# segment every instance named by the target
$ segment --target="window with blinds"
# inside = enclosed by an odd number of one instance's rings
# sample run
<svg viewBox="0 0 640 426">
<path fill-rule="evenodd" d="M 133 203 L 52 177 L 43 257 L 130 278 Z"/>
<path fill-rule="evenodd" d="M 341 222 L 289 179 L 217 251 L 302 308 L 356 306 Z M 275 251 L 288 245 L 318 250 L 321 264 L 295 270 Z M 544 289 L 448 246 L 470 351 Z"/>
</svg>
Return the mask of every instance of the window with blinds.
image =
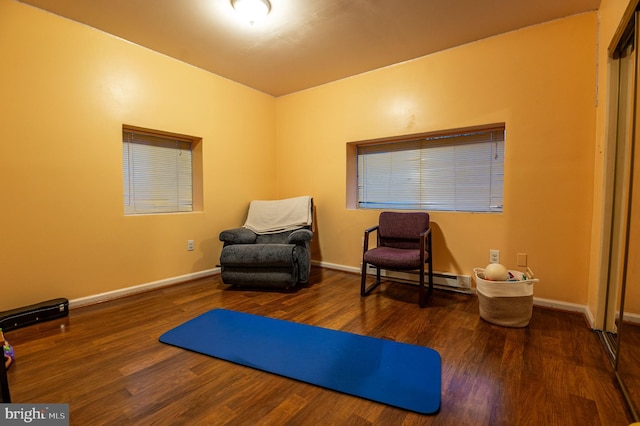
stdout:
<svg viewBox="0 0 640 426">
<path fill-rule="evenodd" d="M 123 143 L 122 147 L 124 192 L 124 206 L 125 214 L 135 214 L 189 212 L 193 210 L 193 176 L 192 155 L 193 141 L 191 140 L 123 128 Z"/>
<path fill-rule="evenodd" d="M 357 145 L 357 203 L 359 208 L 384 209 L 408 209 L 438 211 L 499 212 L 503 210 L 505 131 L 503 127 L 430 136 L 413 140 Z"/>
</svg>

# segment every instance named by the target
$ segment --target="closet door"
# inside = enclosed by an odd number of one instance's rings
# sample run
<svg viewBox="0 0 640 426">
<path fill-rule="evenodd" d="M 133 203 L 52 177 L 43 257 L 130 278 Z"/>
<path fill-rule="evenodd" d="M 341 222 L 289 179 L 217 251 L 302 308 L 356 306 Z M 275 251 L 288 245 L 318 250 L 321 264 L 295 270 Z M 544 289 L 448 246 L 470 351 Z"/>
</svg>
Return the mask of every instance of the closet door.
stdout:
<svg viewBox="0 0 640 426">
<path fill-rule="evenodd" d="M 605 307 L 605 321 L 603 327 L 604 340 L 615 359 L 618 348 L 622 293 L 628 211 L 630 172 L 631 163 L 629 157 L 634 135 L 636 80 L 636 50 L 634 46 L 634 39 L 630 38 L 618 49 L 616 57 L 611 66 L 612 84 L 616 96 L 615 103 L 615 114 L 610 119 L 615 133 L 611 135 L 607 155 L 605 201 L 606 210 L 605 227 L 607 233 L 604 238 L 607 242 L 604 247 L 606 260 L 607 300 Z"/>
<path fill-rule="evenodd" d="M 626 399 L 635 421 L 639 421 L 637 409 L 640 405 L 640 156 L 637 142 L 640 138 L 640 91 L 638 87 L 640 60 L 638 53 L 640 28 L 639 1 L 632 1 L 625 16 L 624 24 L 620 27 L 610 47 L 612 57 L 610 73 L 616 98 L 612 104 L 616 113 L 609 118 L 610 128 L 614 130 L 609 136 L 607 155 L 605 183 L 605 231 L 604 240 L 608 242 L 603 248 L 606 270 L 607 296 L 603 328 L 603 337 L 613 357 L 615 374 Z"/>
<path fill-rule="evenodd" d="M 624 258 L 621 277 L 620 317 L 618 321 L 618 348 L 616 360 L 616 371 L 637 420 L 638 420 L 637 409 L 640 405 L 640 150 L 637 145 L 640 138 L 640 91 L 636 85 L 635 98 L 634 133 L 627 151 L 628 159 L 628 181 L 626 221 L 624 227 Z M 638 31 L 636 26 L 636 40 L 638 37 Z M 637 64 L 636 70 L 640 69 Z M 638 76 L 636 71 L 636 82 Z"/>
</svg>

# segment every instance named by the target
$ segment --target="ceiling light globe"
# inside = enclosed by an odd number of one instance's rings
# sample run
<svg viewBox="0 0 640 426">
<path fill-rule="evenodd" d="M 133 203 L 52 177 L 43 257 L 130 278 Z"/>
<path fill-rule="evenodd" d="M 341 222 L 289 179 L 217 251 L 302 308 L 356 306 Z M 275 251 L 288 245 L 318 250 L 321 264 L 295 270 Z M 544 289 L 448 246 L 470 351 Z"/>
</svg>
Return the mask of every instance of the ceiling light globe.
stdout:
<svg viewBox="0 0 640 426">
<path fill-rule="evenodd" d="M 260 20 L 268 14 L 271 8 L 271 5 L 268 0 L 231 0 L 231 3 L 234 9 L 245 19 L 252 23 Z"/>
</svg>

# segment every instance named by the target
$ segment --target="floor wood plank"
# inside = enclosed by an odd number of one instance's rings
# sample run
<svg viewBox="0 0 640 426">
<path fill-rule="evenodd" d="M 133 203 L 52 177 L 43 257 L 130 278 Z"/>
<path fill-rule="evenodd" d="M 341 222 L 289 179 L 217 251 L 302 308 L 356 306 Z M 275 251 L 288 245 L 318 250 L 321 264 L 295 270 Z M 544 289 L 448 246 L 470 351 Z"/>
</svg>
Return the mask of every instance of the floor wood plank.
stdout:
<svg viewBox="0 0 640 426">
<path fill-rule="evenodd" d="M 292 292 L 253 291 L 230 289 L 216 276 L 71 311 L 69 317 L 6 332 L 6 336 L 17 352 L 17 361 L 9 372 L 13 402 L 34 403 L 70 403 L 71 425 L 178 425 L 241 425 L 248 424 L 299 425 L 314 424 L 343 425 L 626 425 L 631 422 L 606 355 L 598 339 L 581 314 L 536 308 L 529 326 L 523 329 L 502 328 L 479 319 L 477 297 L 436 290 L 426 309 L 418 308 L 416 288 L 396 283 L 385 283 L 366 299 L 359 296 L 359 275 L 314 267 L 310 285 Z M 164 332 L 196 316 L 218 307 L 431 347 L 442 355 L 442 406 L 439 413 L 426 416 L 345 395 L 159 343 L 157 338 Z"/>
</svg>

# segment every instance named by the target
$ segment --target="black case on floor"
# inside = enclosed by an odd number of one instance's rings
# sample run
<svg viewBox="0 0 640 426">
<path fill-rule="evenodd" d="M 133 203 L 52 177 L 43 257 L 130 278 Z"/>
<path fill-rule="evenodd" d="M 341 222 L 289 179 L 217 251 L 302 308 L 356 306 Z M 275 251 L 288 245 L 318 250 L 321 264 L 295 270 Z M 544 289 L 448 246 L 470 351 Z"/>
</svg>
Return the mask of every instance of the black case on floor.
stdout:
<svg viewBox="0 0 640 426">
<path fill-rule="evenodd" d="M 59 298 L 7 311 L 0 312 L 0 327 L 3 331 L 7 331 L 16 328 L 22 327 L 36 323 L 51 320 L 57 318 L 63 317 L 68 315 L 68 300 L 65 298 Z"/>
</svg>

